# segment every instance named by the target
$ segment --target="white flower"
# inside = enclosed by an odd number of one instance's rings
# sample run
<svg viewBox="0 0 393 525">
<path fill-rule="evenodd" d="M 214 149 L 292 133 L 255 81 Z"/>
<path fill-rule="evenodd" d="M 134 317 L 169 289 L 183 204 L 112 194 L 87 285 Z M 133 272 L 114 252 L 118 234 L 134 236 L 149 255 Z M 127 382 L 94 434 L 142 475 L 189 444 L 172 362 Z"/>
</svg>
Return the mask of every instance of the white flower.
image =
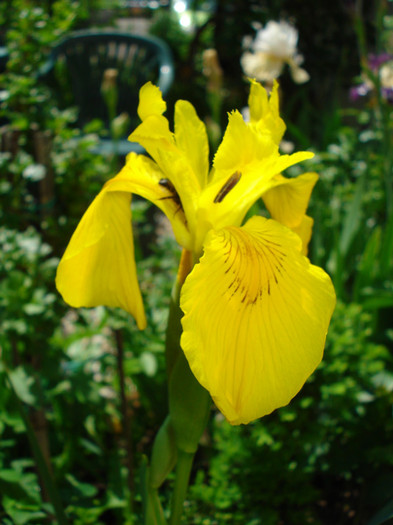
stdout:
<svg viewBox="0 0 393 525">
<path fill-rule="evenodd" d="M 270 82 L 279 77 L 284 69 L 285 63 L 289 66 L 293 80 L 297 83 L 301 83 L 306 82 L 309 78 L 308 73 L 299 66 L 303 61 L 303 57 L 297 51 L 298 33 L 295 27 L 284 21 L 279 22 L 269 21 L 264 28 L 258 29 L 255 40 L 251 42 L 245 40 L 246 45 L 251 51 L 246 51 L 241 58 L 241 65 L 246 75 L 260 81 L 266 81 Z"/>
<path fill-rule="evenodd" d="M 392 89 L 393 89 L 393 60 L 384 63 L 381 67 L 379 72 L 381 85 L 383 88 Z"/>
<path fill-rule="evenodd" d="M 296 29 L 286 22 L 282 21 L 281 22 L 269 21 L 266 26 L 258 31 L 252 47 L 254 51 L 264 52 L 275 56 L 284 60 L 291 58 L 295 55 L 298 39 L 298 33 Z"/>
</svg>

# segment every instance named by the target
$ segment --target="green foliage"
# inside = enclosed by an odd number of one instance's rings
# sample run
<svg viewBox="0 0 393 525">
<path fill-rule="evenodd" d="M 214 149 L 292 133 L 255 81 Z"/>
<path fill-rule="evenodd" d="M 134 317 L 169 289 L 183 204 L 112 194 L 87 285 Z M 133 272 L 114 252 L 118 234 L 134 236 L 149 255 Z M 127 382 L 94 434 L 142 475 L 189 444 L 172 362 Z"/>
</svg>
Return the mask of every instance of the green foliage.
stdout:
<svg viewBox="0 0 393 525">
<path fill-rule="evenodd" d="M 71 313 L 54 287 L 56 266 L 68 240 L 89 203 L 116 169 L 114 159 L 106 159 L 92 152 L 99 126 L 86 135 L 74 127 L 76 116 L 74 109 L 58 111 L 48 91 L 40 83 L 30 65 L 42 63 L 49 45 L 68 29 L 78 13 L 77 5 L 59 1 L 52 5 L 51 16 L 44 7 L 34 8 L 22 0 L 8 16 L 10 30 L 7 36 L 11 59 L 1 80 L 3 91 L 2 115 L 9 120 L 4 136 L 13 147 L 0 154 L 0 350 L 2 368 L 0 375 L 0 522 L 9 524 L 46 523 L 54 509 L 48 502 L 48 491 L 35 470 L 23 415 L 16 404 L 5 377 L 9 374 L 40 447 L 51 460 L 62 502 L 71 523 L 131 523 L 133 514 L 131 503 L 140 455 L 148 445 L 163 413 L 163 346 L 166 312 L 161 289 L 169 296 L 177 252 L 173 240 L 166 237 L 152 250 L 147 245 L 154 242 L 152 232 L 155 219 L 140 202 L 134 202 L 134 217 L 141 251 L 150 254 L 141 270 L 149 297 L 149 330 L 140 335 L 127 315 L 102 309 Z M 157 273 L 158 263 L 166 252 L 174 255 L 165 258 L 161 273 Z M 119 357 L 121 344 L 125 347 L 123 357 Z"/>
<path fill-rule="evenodd" d="M 3 229 L 0 236 L 1 269 L 0 314 L 2 361 L 9 367 L 19 398 L 28 406 L 31 418 L 44 413 L 51 449 L 53 466 L 56 470 L 63 500 L 67 505 L 67 513 L 75 523 L 98 523 L 101 515 L 119 522 L 126 512 L 126 483 L 124 430 L 119 396 L 118 353 L 115 332 L 121 333 L 126 350 L 124 358 L 125 390 L 130 409 L 127 415 L 132 423 L 133 454 L 138 457 L 148 442 L 148 426 L 154 427 L 165 412 L 163 381 L 163 346 L 166 310 L 158 295 L 151 294 L 148 301 L 150 313 L 148 333 L 139 333 L 126 314 L 100 308 L 67 313 L 59 295 L 52 292 L 57 259 L 52 257 L 50 246 L 42 243 L 40 235 L 32 229 L 22 233 Z M 42 523 L 44 514 L 37 513 L 44 508 L 39 496 L 38 480 L 31 471 L 32 463 L 27 454 L 24 424 L 0 372 L 1 387 L 0 406 L 0 480 L 14 470 L 14 457 L 21 460 L 20 472 L 1 494 L 0 517 L 12 519 L 14 523 Z M 169 298 L 174 262 L 167 259 L 168 269 L 153 275 L 150 268 L 157 268 L 162 251 L 151 255 L 149 269 L 141 275 L 146 288 L 165 290 Z M 159 244 L 160 250 L 172 250 L 173 239 Z M 36 494 L 33 501 L 30 493 Z"/>
<path fill-rule="evenodd" d="M 0 116 L 5 116 L 13 121 L 15 128 L 26 131 L 33 121 L 42 124 L 50 117 L 49 113 L 51 109 L 49 89 L 37 81 L 39 70 L 45 60 L 51 44 L 69 30 L 77 18 L 79 6 L 78 2 L 65 2 L 61 0 L 52 3 L 50 15 L 47 7 L 31 7 L 30 2 L 23 0 L 16 0 L 11 7 L 9 5 L 7 14 L 2 14 L 8 18 L 8 30 L 6 36 L 7 47 L 9 55 L 6 74 L 0 75 L 0 81 L 3 91 L 2 103 L 0 109 Z M 4 3 L 4 9 L 8 7 Z"/>
<path fill-rule="evenodd" d="M 393 246 L 392 235 L 392 216 L 389 210 L 384 172 L 386 168 L 387 154 L 384 147 L 384 131 L 380 129 L 371 130 L 366 128 L 360 131 L 356 127 L 342 126 L 339 131 L 336 142 L 330 145 L 325 152 L 318 153 L 308 164 L 308 168 L 317 172 L 320 176 L 320 180 L 315 189 L 309 212 L 314 219 L 313 238 L 311 248 L 311 259 L 317 264 L 327 268 L 332 276 L 338 295 L 354 301 L 366 300 L 373 288 L 372 296 L 387 296 L 392 293 L 392 268 L 390 264 Z M 362 126 L 373 125 L 372 114 L 363 111 L 358 114 L 358 120 Z M 392 306 L 393 302 L 385 299 L 379 306 Z M 318 202 L 325 202 L 326 206 L 320 206 Z"/>
<path fill-rule="evenodd" d="M 41 240 L 40 236 L 31 228 L 22 233 L 0 228 L 0 284 L 1 308 L 3 348 L 7 348 L 8 344 L 12 345 L 13 340 L 20 337 L 26 338 L 26 341 L 32 342 L 36 339 L 45 341 L 46 334 L 34 327 L 34 321 L 39 318 L 38 325 L 47 326 L 49 330 L 57 325 L 58 318 L 54 303 L 58 301 L 52 285 L 52 294 L 47 288 L 47 283 L 53 274 L 58 262 L 56 258 L 47 258 L 52 249 Z M 20 312 L 24 315 L 26 319 L 20 319 Z M 26 347 L 30 346 L 26 342 Z"/>
</svg>

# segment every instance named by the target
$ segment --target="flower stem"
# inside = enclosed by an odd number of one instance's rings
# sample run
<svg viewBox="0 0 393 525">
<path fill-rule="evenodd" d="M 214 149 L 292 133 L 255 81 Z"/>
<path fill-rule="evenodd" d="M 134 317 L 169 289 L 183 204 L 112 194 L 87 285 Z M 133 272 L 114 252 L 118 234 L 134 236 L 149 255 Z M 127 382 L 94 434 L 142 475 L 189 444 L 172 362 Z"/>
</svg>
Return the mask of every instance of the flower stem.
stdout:
<svg viewBox="0 0 393 525">
<path fill-rule="evenodd" d="M 171 513 L 169 525 L 180 525 L 181 516 L 183 511 L 183 506 L 188 486 L 194 455 L 193 453 L 184 452 L 179 450 L 176 471 L 175 485 L 174 488 L 171 506 Z"/>
</svg>

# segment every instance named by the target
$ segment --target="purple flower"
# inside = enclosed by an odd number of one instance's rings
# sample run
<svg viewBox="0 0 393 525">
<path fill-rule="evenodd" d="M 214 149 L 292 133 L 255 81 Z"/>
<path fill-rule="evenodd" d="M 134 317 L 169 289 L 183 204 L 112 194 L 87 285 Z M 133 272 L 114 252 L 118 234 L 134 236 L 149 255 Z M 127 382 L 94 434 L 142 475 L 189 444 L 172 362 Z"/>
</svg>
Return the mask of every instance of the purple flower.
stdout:
<svg viewBox="0 0 393 525">
<path fill-rule="evenodd" d="M 377 73 L 381 65 L 388 61 L 393 60 L 393 55 L 388 54 L 390 53 L 382 52 L 384 53 L 376 54 L 369 54 L 368 59 L 368 65 L 371 70 L 375 73 Z"/>
<path fill-rule="evenodd" d="M 384 99 L 390 103 L 393 103 L 393 55 L 385 52 L 378 54 L 370 54 L 368 57 L 368 66 L 373 75 L 367 75 L 367 72 L 362 73 L 361 79 L 362 83 L 350 89 L 350 99 L 354 101 L 358 100 L 360 98 L 368 95 L 376 90 L 375 78 L 372 77 L 376 75 L 379 79 L 378 85 L 380 86 L 381 94 Z"/>
</svg>

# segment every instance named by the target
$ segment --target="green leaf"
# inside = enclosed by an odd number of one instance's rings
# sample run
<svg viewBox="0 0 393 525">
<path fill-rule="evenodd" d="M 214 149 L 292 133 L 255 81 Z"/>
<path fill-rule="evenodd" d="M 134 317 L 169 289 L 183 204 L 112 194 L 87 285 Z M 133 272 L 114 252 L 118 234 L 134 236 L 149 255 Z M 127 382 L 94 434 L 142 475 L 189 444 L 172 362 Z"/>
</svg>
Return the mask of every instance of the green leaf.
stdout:
<svg viewBox="0 0 393 525">
<path fill-rule="evenodd" d="M 97 494 L 98 490 L 96 487 L 90 484 L 81 482 L 77 480 L 74 476 L 70 474 L 66 474 L 66 478 L 71 485 L 79 491 L 82 495 L 83 496 L 87 498 L 91 498 L 95 496 Z"/>
<path fill-rule="evenodd" d="M 28 303 L 30 304 L 26 304 L 23 309 L 26 314 L 29 315 L 38 315 L 42 314 L 45 310 L 45 306 L 41 304 Z"/>
<path fill-rule="evenodd" d="M 375 514 L 371 520 L 372 521 L 369 521 L 367 525 L 380 525 L 384 523 L 388 520 L 392 518 L 393 518 L 393 499 L 387 503 L 380 511 Z"/>
<path fill-rule="evenodd" d="M 156 357 L 150 352 L 147 351 L 142 353 L 140 357 L 140 361 L 143 372 L 149 377 L 153 377 L 156 374 L 158 366 Z"/>
<path fill-rule="evenodd" d="M 102 450 L 97 445 L 90 441 L 86 439 L 82 438 L 80 438 L 80 443 L 86 450 L 95 455 L 100 456 L 102 455 Z"/>
<path fill-rule="evenodd" d="M 388 278 L 392 271 L 391 261 L 393 260 L 393 214 L 392 212 L 383 235 L 383 242 L 381 248 L 380 258 L 381 274 L 381 278 Z"/>
<path fill-rule="evenodd" d="M 156 436 L 153 447 L 149 475 L 149 486 L 155 489 L 159 488 L 172 470 L 176 462 L 177 452 L 174 433 L 171 424 L 170 416 L 168 415 Z"/>
<path fill-rule="evenodd" d="M 344 259 L 348 251 L 353 239 L 358 230 L 359 230 L 362 217 L 362 202 L 365 186 L 365 173 L 359 179 L 356 185 L 355 191 L 352 202 L 347 212 L 345 217 L 339 245 L 341 255 Z"/>
<path fill-rule="evenodd" d="M 19 367 L 9 372 L 9 376 L 12 382 L 14 388 L 20 400 L 27 404 L 31 406 L 35 406 L 36 399 L 34 395 L 29 391 L 34 381 L 32 377 L 30 377 L 22 367 Z"/>
<path fill-rule="evenodd" d="M 362 304 L 365 310 L 374 310 L 384 308 L 388 308 L 393 307 L 393 292 L 386 290 L 387 291 L 380 290 L 382 291 L 377 291 L 371 295 L 362 300 Z"/>
<path fill-rule="evenodd" d="M 11 469 L 2 469 L 4 470 L 0 470 L 0 479 L 9 483 L 19 483 L 21 480 L 23 476 L 22 472 Z"/>
<path fill-rule="evenodd" d="M 358 301 L 361 290 L 367 286 L 371 285 L 375 277 L 376 267 L 376 261 L 380 260 L 379 255 L 381 247 L 381 237 L 382 233 L 380 227 L 376 227 L 373 231 L 365 246 L 355 279 L 354 290 L 355 297 Z"/>
<path fill-rule="evenodd" d="M 43 523 L 44 519 L 47 518 L 47 515 L 41 511 L 37 505 L 28 505 L 10 498 L 3 496 L 2 503 L 6 512 L 12 519 L 15 525 L 21 525 L 33 523 Z"/>
</svg>

